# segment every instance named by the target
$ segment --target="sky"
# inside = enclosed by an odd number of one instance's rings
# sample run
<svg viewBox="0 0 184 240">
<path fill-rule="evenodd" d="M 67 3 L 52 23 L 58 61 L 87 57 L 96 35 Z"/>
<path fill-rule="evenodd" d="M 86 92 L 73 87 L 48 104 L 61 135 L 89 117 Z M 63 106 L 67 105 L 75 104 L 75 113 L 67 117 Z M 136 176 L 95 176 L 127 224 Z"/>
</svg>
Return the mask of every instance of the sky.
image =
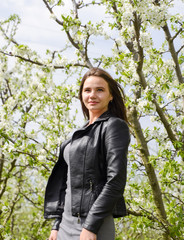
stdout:
<svg viewBox="0 0 184 240">
<path fill-rule="evenodd" d="M 42 0 L 7 0 L 5 1 L 1 1 L 0 6 L 0 17 L 3 21 L 12 14 L 18 14 L 21 19 L 21 23 L 19 26 L 16 38 L 20 42 L 28 45 L 32 47 L 36 50 L 42 50 L 48 48 L 55 49 L 59 47 L 64 35 L 60 30 L 59 26 L 55 23 L 53 19 L 50 18 L 50 15 Z"/>
</svg>

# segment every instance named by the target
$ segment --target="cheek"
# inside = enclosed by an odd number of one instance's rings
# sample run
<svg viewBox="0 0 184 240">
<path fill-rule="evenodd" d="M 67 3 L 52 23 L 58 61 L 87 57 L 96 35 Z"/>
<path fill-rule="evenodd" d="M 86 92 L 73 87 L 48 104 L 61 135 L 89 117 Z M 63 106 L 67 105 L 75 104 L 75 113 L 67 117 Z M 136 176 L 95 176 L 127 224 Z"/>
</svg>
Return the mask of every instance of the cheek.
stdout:
<svg viewBox="0 0 184 240">
<path fill-rule="evenodd" d="M 82 101 L 85 102 L 87 98 L 86 94 L 84 92 L 82 95 Z"/>
</svg>

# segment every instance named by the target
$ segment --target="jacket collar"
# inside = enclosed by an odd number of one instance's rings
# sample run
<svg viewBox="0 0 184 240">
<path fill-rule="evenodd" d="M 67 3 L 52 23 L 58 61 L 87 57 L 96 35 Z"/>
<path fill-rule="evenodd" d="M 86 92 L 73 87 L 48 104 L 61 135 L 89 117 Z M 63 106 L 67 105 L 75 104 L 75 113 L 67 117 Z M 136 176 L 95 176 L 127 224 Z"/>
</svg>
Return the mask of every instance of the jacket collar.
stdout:
<svg viewBox="0 0 184 240">
<path fill-rule="evenodd" d="M 112 114 L 108 111 L 107 111 L 105 112 L 92 123 L 93 124 L 87 125 L 89 124 L 89 120 L 87 121 L 83 127 L 86 127 L 94 124 L 98 122 L 106 121 L 107 120 L 112 116 L 114 115 Z"/>
<path fill-rule="evenodd" d="M 95 122 L 104 121 L 108 119 L 112 116 L 114 116 L 108 111 L 104 112 L 98 119 L 97 118 Z"/>
<path fill-rule="evenodd" d="M 105 112 L 97 119 L 91 124 L 89 126 L 89 121 L 86 122 L 81 128 L 76 130 L 73 134 L 72 138 L 70 140 L 71 142 L 73 138 L 75 134 L 76 134 L 81 131 L 87 131 L 92 128 L 93 125 L 94 127 L 94 124 L 104 121 L 108 120 L 111 116 L 115 116 L 112 114 L 108 111 Z"/>
</svg>

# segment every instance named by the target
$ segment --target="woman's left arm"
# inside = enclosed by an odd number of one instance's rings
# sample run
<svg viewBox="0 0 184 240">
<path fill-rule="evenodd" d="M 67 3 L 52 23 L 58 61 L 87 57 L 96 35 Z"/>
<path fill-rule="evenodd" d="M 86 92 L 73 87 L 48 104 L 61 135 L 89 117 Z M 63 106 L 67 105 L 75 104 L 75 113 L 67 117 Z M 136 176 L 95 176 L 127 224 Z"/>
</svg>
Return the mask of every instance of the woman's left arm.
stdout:
<svg viewBox="0 0 184 240">
<path fill-rule="evenodd" d="M 116 203 L 123 195 L 126 182 L 127 170 L 127 157 L 128 147 L 130 139 L 129 129 L 125 121 L 118 118 L 110 118 L 108 122 L 106 131 L 105 140 L 106 153 L 107 171 L 107 181 L 100 194 L 92 206 L 89 212 L 84 224 L 84 228 L 94 233 L 97 233 L 102 223 L 104 218 L 111 214 L 114 208 Z"/>
</svg>

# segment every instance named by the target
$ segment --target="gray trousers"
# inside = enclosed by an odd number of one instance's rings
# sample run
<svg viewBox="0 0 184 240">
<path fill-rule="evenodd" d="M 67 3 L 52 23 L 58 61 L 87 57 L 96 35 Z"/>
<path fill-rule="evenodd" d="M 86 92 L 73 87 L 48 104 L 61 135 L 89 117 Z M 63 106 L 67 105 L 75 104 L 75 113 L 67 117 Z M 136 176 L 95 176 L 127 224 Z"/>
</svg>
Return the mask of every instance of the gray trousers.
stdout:
<svg viewBox="0 0 184 240">
<path fill-rule="evenodd" d="M 79 223 L 73 225 L 68 226 L 66 222 L 62 223 L 61 222 L 58 234 L 57 240 L 80 240 L 80 234 L 82 230 L 82 221 L 80 225 Z M 105 218 L 103 223 L 97 235 L 97 240 L 115 240 L 115 229 L 114 220 L 112 216 L 107 216 L 109 217 Z"/>
</svg>

